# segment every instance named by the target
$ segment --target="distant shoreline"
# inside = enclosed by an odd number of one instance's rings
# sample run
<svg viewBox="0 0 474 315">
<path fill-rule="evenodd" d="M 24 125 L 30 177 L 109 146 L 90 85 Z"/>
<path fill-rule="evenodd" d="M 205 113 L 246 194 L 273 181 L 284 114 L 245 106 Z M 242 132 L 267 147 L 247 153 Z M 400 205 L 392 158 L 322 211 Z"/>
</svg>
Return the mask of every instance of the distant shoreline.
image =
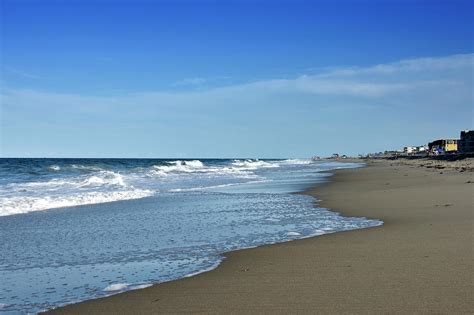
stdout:
<svg viewBox="0 0 474 315">
<path fill-rule="evenodd" d="M 217 313 L 229 312 L 244 313 L 298 312 L 349 313 L 409 312 L 469 313 L 473 308 L 472 198 L 472 172 L 449 167 L 442 170 L 404 161 L 369 160 L 367 168 L 338 170 L 328 183 L 309 189 L 307 193 L 322 200 L 317 204 L 349 216 L 362 216 L 384 220 L 384 226 L 338 233 L 227 253 L 225 262 L 211 272 L 105 298 L 83 302 L 56 309 L 51 313 L 153 313 L 194 312 Z"/>
</svg>

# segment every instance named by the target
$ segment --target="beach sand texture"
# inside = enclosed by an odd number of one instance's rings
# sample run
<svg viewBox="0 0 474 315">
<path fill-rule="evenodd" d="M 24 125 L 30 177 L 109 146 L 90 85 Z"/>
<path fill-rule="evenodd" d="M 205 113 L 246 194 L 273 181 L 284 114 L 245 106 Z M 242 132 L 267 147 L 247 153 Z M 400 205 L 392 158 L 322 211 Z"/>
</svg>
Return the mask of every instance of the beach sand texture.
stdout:
<svg viewBox="0 0 474 315">
<path fill-rule="evenodd" d="M 281 313 L 418 313 L 469 314 L 474 312 L 473 255 L 473 239 L 474 177 L 471 171 L 460 172 L 453 168 L 446 169 L 428 168 L 415 163 L 382 160 L 369 162 L 369 167 L 337 171 L 331 182 L 307 191 L 322 201 L 318 204 L 350 216 L 362 216 L 384 220 L 382 227 L 338 233 L 273 245 L 227 253 L 227 258 L 216 270 L 195 276 L 113 296 L 72 305 L 51 311 L 58 314 L 101 314 L 200 313 Z"/>
</svg>

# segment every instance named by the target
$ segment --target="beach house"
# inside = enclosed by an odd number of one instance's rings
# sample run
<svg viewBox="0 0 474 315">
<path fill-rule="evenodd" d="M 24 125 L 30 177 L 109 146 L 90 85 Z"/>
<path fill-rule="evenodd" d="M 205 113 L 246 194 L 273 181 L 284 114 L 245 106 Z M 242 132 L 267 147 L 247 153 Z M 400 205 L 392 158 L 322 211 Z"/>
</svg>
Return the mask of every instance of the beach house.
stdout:
<svg viewBox="0 0 474 315">
<path fill-rule="evenodd" d="M 416 147 L 414 146 L 406 146 L 408 147 L 404 147 L 403 152 L 406 154 L 412 154 L 416 152 Z"/>
<path fill-rule="evenodd" d="M 456 139 L 440 139 L 429 143 L 428 145 L 430 154 L 431 153 L 436 154 L 453 153 L 457 152 L 458 148 L 458 140 Z"/>
<path fill-rule="evenodd" d="M 424 146 L 420 146 L 416 147 L 416 151 L 419 153 L 427 152 L 428 151 L 428 147 L 423 145 Z"/>
<path fill-rule="evenodd" d="M 474 153 L 474 130 L 464 130 L 466 131 L 461 131 L 460 135 L 460 139 L 458 143 L 458 152 L 462 154 Z"/>
<path fill-rule="evenodd" d="M 403 152 L 404 155 L 414 155 L 419 156 L 427 153 L 428 148 L 425 146 L 406 146 L 408 147 L 404 147 Z"/>
</svg>

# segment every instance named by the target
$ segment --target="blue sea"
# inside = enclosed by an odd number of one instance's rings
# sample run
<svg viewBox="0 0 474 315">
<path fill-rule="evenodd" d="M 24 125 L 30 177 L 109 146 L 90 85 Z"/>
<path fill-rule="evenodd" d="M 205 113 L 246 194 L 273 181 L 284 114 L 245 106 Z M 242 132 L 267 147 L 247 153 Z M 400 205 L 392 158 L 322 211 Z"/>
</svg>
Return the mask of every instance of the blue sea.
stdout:
<svg viewBox="0 0 474 315">
<path fill-rule="evenodd" d="M 361 167 L 361 164 L 303 159 L 269 160 L 247 159 L 199 159 L 187 160 L 165 159 L 0 159 L 0 313 L 33 313 L 71 303 L 110 295 L 196 274 L 214 268 L 222 261 L 224 252 L 341 231 L 378 226 L 382 221 L 342 216 L 332 210 L 318 207 L 313 197 L 293 193 L 328 180 L 332 169 Z"/>
</svg>

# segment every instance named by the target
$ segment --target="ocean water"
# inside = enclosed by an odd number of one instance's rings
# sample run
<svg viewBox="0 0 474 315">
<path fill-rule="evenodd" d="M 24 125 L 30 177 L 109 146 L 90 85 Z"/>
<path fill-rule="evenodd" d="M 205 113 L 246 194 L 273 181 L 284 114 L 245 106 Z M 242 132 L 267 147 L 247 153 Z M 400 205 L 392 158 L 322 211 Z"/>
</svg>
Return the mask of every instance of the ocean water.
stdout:
<svg viewBox="0 0 474 315">
<path fill-rule="evenodd" d="M 222 252 L 341 231 L 377 226 L 381 221 L 362 218 L 344 217 L 333 211 L 315 206 L 315 199 L 309 196 L 291 194 L 328 179 L 331 169 L 357 167 L 361 164 L 294 159 L 288 160 L 238 160 L 104 159 L 0 159 L 0 280 L 0 313 L 32 313 L 66 304 L 113 294 L 191 275 L 215 268 L 222 260 Z"/>
</svg>

